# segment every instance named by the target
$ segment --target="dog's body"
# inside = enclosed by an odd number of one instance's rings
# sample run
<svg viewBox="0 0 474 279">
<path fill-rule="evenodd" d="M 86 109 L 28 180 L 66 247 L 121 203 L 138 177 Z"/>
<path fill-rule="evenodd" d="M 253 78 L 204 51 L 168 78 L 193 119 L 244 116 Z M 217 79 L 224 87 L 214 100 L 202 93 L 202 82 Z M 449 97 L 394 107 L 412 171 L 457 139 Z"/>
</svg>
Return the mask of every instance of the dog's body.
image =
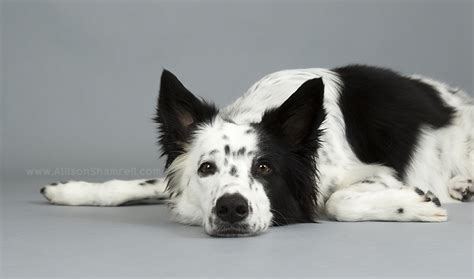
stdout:
<svg viewBox="0 0 474 279">
<path fill-rule="evenodd" d="M 211 235 L 247 235 L 262 232 L 270 225 L 312 221 L 323 207 L 330 218 L 341 221 L 445 221 L 448 215 L 439 202 L 469 201 L 473 192 L 474 162 L 474 104 L 471 98 L 459 89 L 419 76 L 406 77 L 385 69 L 355 65 L 331 70 L 321 69 L 287 70 L 268 75 L 252 86 L 247 93 L 231 105 L 218 112 L 216 108 L 195 98 L 171 73 L 165 71 L 162 77 L 157 120 L 161 133 L 160 141 L 167 159 L 167 179 L 124 181 L 111 181 L 101 184 L 74 182 L 46 186 L 41 192 L 53 203 L 71 205 L 89 205 L 112 206 L 150 199 L 169 199 L 174 219 L 182 223 L 203 225 Z"/>
</svg>

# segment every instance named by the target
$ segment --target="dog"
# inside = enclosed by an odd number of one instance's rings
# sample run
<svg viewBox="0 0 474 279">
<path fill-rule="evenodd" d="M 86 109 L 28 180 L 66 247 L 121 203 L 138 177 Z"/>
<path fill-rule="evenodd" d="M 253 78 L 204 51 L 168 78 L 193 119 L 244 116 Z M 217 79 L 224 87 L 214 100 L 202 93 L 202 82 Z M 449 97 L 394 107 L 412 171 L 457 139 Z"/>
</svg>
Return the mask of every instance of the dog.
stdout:
<svg viewBox="0 0 474 279">
<path fill-rule="evenodd" d="M 266 231 L 269 227 L 297 223 L 315 222 L 323 215 L 338 221 L 395 221 L 442 222 L 447 220 L 447 211 L 441 207 L 441 202 L 470 201 L 473 193 L 474 161 L 474 100 L 460 89 L 422 76 L 405 76 L 389 69 L 363 65 L 350 65 L 332 69 L 317 68 L 279 71 L 263 77 L 231 105 L 219 110 L 213 105 L 193 95 L 171 72 L 164 70 L 162 74 L 155 121 L 158 125 L 160 146 L 166 159 L 165 178 L 124 181 L 115 180 L 102 183 L 72 181 L 50 184 L 40 190 L 50 203 L 64 205 L 114 206 L 150 202 L 166 202 L 175 221 L 186 224 L 203 226 L 208 235 L 228 237 L 256 235 Z"/>
</svg>

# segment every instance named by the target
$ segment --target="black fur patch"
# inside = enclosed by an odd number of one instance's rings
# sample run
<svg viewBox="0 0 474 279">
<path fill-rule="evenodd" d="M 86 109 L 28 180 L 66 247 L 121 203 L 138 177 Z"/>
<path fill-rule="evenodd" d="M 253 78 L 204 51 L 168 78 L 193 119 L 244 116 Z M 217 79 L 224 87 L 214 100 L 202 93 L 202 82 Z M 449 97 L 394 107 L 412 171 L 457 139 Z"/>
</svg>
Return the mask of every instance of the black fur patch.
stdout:
<svg viewBox="0 0 474 279">
<path fill-rule="evenodd" d="M 414 188 L 416 189 L 414 189 L 417 194 L 421 196 L 425 195 L 424 191 L 417 187 Z"/>
<path fill-rule="evenodd" d="M 150 184 L 156 184 L 157 180 L 156 179 L 152 179 L 150 180 L 146 180 L 145 183 Z"/>
<path fill-rule="evenodd" d="M 398 208 L 397 213 L 402 214 L 404 213 L 404 209 L 402 208 Z"/>
<path fill-rule="evenodd" d="M 271 203 L 271 211 L 273 215 L 273 225 L 280 225 L 305 222 L 313 222 L 317 214 L 317 171 L 314 156 L 319 146 L 319 138 L 321 134 L 319 127 L 325 117 L 325 112 L 322 105 L 323 99 L 324 87 L 321 79 L 314 79 L 306 82 L 286 101 L 277 109 L 268 110 L 262 117 L 262 122 L 253 126 L 257 130 L 259 141 L 259 156 L 254 161 L 254 166 L 258 166 L 262 161 L 273 169 L 268 175 L 259 175 L 258 171 L 252 171 L 252 176 L 261 182 L 264 186 Z"/>
<path fill-rule="evenodd" d="M 441 202 L 440 201 L 437 197 L 434 197 L 430 200 L 437 205 L 439 208 L 441 206 Z"/>
<path fill-rule="evenodd" d="M 231 176 L 236 176 L 237 172 L 237 170 L 236 166 L 232 165 L 230 170 L 229 173 Z"/>
<path fill-rule="evenodd" d="M 247 148 L 244 147 L 240 148 L 237 152 L 237 156 L 243 156 L 245 154 L 246 150 L 246 149 Z"/>
<path fill-rule="evenodd" d="M 230 155 L 230 149 L 229 145 L 225 145 L 224 147 L 224 151 L 226 156 Z"/>
<path fill-rule="evenodd" d="M 218 112 L 217 108 L 213 105 L 199 99 L 186 89 L 182 83 L 169 71 L 163 70 L 161 78 L 160 91 L 157 112 L 154 120 L 158 125 L 159 133 L 159 142 L 162 148 L 162 155 L 167 155 L 166 168 L 173 162 L 176 157 L 184 153 L 184 144 L 189 142 L 193 132 L 199 124 L 212 121 Z"/>
<path fill-rule="evenodd" d="M 431 86 L 418 80 L 402 76 L 388 69 L 356 65 L 333 69 L 340 75 L 343 82 L 341 98 L 339 104 L 343 114 L 346 126 L 346 136 L 353 150 L 360 160 L 366 163 L 374 163 L 383 164 L 395 169 L 401 179 L 404 175 L 406 168 L 410 160 L 419 137 L 420 129 L 424 126 L 435 128 L 441 128 L 450 124 L 455 110 L 446 104 L 440 97 L 438 92 Z"/>
</svg>

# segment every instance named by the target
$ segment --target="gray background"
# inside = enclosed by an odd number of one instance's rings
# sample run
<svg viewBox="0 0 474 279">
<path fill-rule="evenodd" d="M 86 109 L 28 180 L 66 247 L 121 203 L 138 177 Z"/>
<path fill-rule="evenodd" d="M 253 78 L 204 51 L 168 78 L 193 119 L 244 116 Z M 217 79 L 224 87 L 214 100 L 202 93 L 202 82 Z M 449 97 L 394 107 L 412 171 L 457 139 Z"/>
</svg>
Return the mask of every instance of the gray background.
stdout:
<svg viewBox="0 0 474 279">
<path fill-rule="evenodd" d="M 405 73 L 422 73 L 455 84 L 473 93 L 472 49 L 473 27 L 472 2 L 390 2 L 386 3 L 346 1 L 339 2 L 221 3 L 122 2 L 114 3 L 109 1 L 62 3 L 58 1 L 37 2 L 5 2 L 2 13 L 4 98 L 3 116 L 5 148 L 5 173 L 8 178 L 25 176 L 25 169 L 66 167 L 71 168 L 161 168 L 155 141 L 155 127 L 150 119 L 154 112 L 160 74 L 163 67 L 175 72 L 192 91 L 221 105 L 229 103 L 265 74 L 282 69 L 309 67 L 333 67 L 355 62 L 388 66 Z"/>
<path fill-rule="evenodd" d="M 2 250 L 4 276 L 50 277 L 117 276 L 253 276 L 310 276 L 316 274 L 327 276 L 429 276 L 472 275 L 472 205 L 453 206 L 450 222 L 443 224 L 396 224 L 390 223 L 301 225 L 275 229 L 258 238 L 223 240 L 207 238 L 200 228 L 184 227 L 168 222 L 163 206 L 143 206 L 107 209 L 54 207 L 46 205 L 37 192 L 42 183 L 73 178 L 97 181 L 109 178 L 110 174 L 92 175 L 70 175 L 67 171 L 116 169 L 120 178 L 135 178 L 139 173 L 126 174 L 127 170 L 162 170 L 163 162 L 159 159 L 154 126 L 152 122 L 161 71 L 164 67 L 174 72 L 194 92 L 221 105 L 229 103 L 265 74 L 286 68 L 333 67 L 351 63 L 366 63 L 390 67 L 407 74 L 419 73 L 443 80 L 473 92 L 473 1 L 313 1 L 259 2 L 83 1 L 1 1 L 1 92 L 0 107 Z M 29 174 L 27 170 L 40 169 L 59 171 L 53 174 Z"/>
</svg>

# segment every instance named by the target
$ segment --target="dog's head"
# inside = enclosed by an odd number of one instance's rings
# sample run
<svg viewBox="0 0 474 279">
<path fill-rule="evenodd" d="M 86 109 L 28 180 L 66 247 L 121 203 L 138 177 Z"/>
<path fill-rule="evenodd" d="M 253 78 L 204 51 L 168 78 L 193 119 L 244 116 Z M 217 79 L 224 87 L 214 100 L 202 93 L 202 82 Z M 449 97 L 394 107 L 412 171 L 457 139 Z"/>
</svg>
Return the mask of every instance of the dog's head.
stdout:
<svg viewBox="0 0 474 279">
<path fill-rule="evenodd" d="M 264 231 L 271 225 L 281 225 L 304 222 L 313 222 L 317 211 L 317 172 L 315 158 L 321 132 L 319 128 L 325 117 L 323 106 L 323 95 L 324 87 L 321 79 L 313 79 L 306 82 L 279 107 L 266 110 L 259 123 L 236 123 L 220 116 L 217 108 L 213 105 L 195 97 L 183 85 L 173 74 L 165 70 L 162 75 L 156 120 L 159 126 L 159 141 L 166 159 L 167 190 L 171 196 L 170 208 L 175 219 L 180 222 L 203 225 L 208 234 L 216 236 L 237 236 L 254 235 Z"/>
</svg>

